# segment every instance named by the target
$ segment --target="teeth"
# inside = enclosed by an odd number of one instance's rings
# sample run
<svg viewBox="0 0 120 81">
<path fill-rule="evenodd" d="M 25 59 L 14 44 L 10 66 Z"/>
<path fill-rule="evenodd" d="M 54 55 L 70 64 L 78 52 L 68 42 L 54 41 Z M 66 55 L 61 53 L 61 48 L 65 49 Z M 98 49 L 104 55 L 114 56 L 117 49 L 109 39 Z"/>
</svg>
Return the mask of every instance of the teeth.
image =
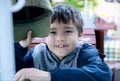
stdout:
<svg viewBox="0 0 120 81">
<path fill-rule="evenodd" d="M 58 45 L 58 47 L 64 47 L 64 45 Z"/>
<path fill-rule="evenodd" d="M 60 48 L 67 46 L 65 45 L 57 45 L 57 47 L 62 47 Z"/>
</svg>

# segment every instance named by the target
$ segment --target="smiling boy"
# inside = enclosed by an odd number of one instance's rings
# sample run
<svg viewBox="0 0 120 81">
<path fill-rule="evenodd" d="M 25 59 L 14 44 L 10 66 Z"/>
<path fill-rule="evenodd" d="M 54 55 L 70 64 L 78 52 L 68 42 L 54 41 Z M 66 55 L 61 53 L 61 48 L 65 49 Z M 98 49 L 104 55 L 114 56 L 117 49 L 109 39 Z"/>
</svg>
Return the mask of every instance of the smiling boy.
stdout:
<svg viewBox="0 0 120 81">
<path fill-rule="evenodd" d="M 83 30 L 83 23 L 81 15 L 79 11 L 72 7 L 64 4 L 60 4 L 58 5 L 57 5 L 53 8 L 54 12 L 54 13 L 51 17 L 50 33 L 49 34 L 47 38 L 46 36 L 46 44 L 39 44 L 34 47 L 26 54 L 27 49 L 26 47 L 30 44 L 31 36 L 31 31 L 29 32 L 26 40 L 23 40 L 18 43 L 15 44 L 16 62 L 16 66 L 18 71 L 19 70 L 16 74 L 15 79 L 15 81 L 22 81 L 26 79 L 28 79 L 32 81 L 111 81 L 111 78 L 112 76 L 110 68 L 103 62 L 99 55 L 99 53 L 97 49 L 90 45 L 82 42 L 83 43 L 80 43 L 79 38 L 81 37 Z"/>
</svg>

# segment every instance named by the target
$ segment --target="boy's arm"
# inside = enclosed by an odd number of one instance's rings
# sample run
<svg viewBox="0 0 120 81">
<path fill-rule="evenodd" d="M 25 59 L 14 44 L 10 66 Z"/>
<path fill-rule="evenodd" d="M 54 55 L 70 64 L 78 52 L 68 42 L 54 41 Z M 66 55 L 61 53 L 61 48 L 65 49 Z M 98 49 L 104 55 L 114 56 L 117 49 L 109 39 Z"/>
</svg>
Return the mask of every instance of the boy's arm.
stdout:
<svg viewBox="0 0 120 81">
<path fill-rule="evenodd" d="M 15 59 L 16 67 L 16 71 L 17 71 L 23 68 L 23 58 L 26 54 L 28 49 L 27 47 L 25 48 L 23 48 L 17 41 L 14 46 L 15 48 Z"/>
<path fill-rule="evenodd" d="M 23 68 L 23 67 L 27 67 L 26 66 L 25 64 L 24 66 L 26 59 L 24 59 L 24 57 L 27 53 L 28 49 L 28 45 L 31 43 L 32 39 L 31 37 L 32 33 L 30 30 L 27 35 L 27 38 L 24 40 L 19 41 L 21 42 L 16 42 L 14 48 L 15 46 L 15 53 L 16 67 L 16 71 L 17 71 Z M 29 56 L 27 59 L 29 58 L 32 62 L 32 57 Z M 32 53 L 32 52 L 31 51 L 31 53 Z"/>
<path fill-rule="evenodd" d="M 23 69 L 17 72 L 15 76 L 15 81 L 51 81 L 51 77 L 49 72 L 44 71 L 33 68 L 27 68 Z M 22 76 L 21 77 L 21 75 L 22 75 Z"/>
</svg>

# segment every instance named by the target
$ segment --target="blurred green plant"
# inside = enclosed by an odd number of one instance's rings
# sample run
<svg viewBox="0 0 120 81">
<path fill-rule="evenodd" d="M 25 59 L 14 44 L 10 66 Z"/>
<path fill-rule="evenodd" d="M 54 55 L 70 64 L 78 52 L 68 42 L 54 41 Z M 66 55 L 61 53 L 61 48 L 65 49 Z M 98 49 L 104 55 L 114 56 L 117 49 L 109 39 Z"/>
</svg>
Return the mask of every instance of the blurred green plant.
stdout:
<svg viewBox="0 0 120 81">
<path fill-rule="evenodd" d="M 64 0 L 63 4 L 64 3 L 70 5 L 77 8 L 78 10 L 83 11 L 84 9 L 84 4 L 85 0 Z M 93 9 L 94 12 L 95 7 L 98 5 L 97 0 L 88 0 L 88 3 L 89 7 L 87 8 L 92 9 Z M 57 4 L 57 2 L 52 2 L 52 4 L 53 6 Z"/>
</svg>

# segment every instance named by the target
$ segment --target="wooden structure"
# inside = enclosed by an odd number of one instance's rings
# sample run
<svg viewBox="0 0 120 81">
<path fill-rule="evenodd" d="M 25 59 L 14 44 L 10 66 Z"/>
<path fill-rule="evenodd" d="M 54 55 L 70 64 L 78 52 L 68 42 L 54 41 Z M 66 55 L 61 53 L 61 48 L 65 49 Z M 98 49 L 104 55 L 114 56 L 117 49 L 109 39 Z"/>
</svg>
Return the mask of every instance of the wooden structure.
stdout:
<svg viewBox="0 0 120 81">
<path fill-rule="evenodd" d="M 89 39 L 90 37 L 90 40 L 86 41 L 86 42 L 91 44 L 97 48 L 100 52 L 100 53 L 104 53 L 104 30 L 100 29 L 86 28 L 85 28 L 83 32 L 83 38 L 88 38 Z"/>
</svg>

